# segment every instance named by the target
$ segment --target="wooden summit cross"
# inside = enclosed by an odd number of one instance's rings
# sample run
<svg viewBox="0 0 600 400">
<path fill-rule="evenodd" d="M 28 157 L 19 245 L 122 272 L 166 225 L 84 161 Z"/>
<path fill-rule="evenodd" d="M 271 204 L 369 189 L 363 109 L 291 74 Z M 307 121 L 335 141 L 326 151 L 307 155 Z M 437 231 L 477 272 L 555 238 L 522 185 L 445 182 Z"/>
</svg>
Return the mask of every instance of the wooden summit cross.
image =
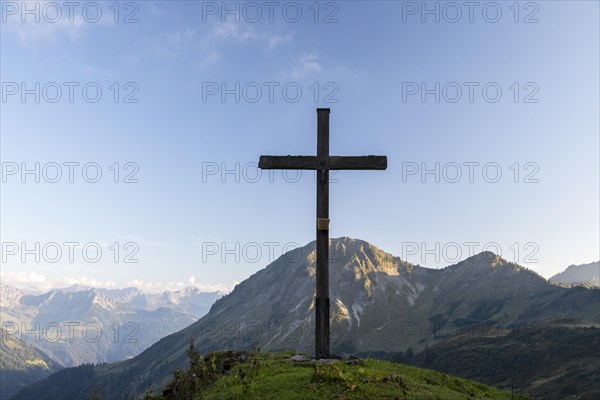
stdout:
<svg viewBox="0 0 600 400">
<path fill-rule="evenodd" d="M 315 359 L 327 358 L 330 356 L 329 325 L 329 271 L 328 267 L 329 235 L 329 170 L 385 170 L 387 166 L 387 156 L 329 156 L 329 108 L 317 108 L 317 156 L 260 156 L 259 169 L 286 169 L 317 170 L 317 197 L 316 256 L 317 260 L 316 283 L 316 301 L 315 308 L 316 318 Z"/>
</svg>

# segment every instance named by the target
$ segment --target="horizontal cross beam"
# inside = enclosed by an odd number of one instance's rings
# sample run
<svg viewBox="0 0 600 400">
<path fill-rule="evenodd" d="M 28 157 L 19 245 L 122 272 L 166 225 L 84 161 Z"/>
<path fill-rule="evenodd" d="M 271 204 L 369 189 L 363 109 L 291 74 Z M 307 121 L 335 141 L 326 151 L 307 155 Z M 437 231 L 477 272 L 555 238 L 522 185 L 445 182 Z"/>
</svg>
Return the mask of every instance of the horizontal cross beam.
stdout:
<svg viewBox="0 0 600 400">
<path fill-rule="evenodd" d="M 379 156 L 369 155 L 367 156 L 330 156 L 330 169 L 335 170 L 387 170 L 387 156 Z"/>
<path fill-rule="evenodd" d="M 276 156 L 262 155 L 259 160 L 259 168 L 264 169 L 291 169 L 312 170 L 316 170 L 317 162 L 317 156 Z"/>
<path fill-rule="evenodd" d="M 376 156 L 370 155 L 368 156 L 330 156 L 328 170 L 383 170 L 387 169 L 387 156 Z M 261 156 L 259 162 L 259 168 L 264 169 L 289 169 L 312 170 L 317 170 L 317 156 L 266 156 Z"/>
</svg>

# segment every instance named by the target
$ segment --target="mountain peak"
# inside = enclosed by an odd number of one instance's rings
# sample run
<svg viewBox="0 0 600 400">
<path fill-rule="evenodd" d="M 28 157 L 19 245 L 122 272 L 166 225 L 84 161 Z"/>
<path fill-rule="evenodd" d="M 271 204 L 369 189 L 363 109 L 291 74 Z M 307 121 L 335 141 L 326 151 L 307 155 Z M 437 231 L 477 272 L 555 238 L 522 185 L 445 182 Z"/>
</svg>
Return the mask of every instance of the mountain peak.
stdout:
<svg viewBox="0 0 600 400">
<path fill-rule="evenodd" d="M 569 285 L 571 284 L 588 283 L 596 286 L 600 286 L 600 261 L 596 261 L 588 264 L 574 265 L 570 265 L 563 271 L 551 277 L 548 281 L 555 283 L 560 283 Z"/>
<path fill-rule="evenodd" d="M 22 291 L 14 287 L 8 285 L 0 285 L 0 307 L 12 307 L 19 302 L 20 298 L 26 295 Z"/>
<path fill-rule="evenodd" d="M 483 251 L 457 263 L 446 268 L 469 266 L 475 268 L 495 268 L 499 266 L 510 265 L 517 269 L 522 268 L 517 264 L 512 263 L 502 258 L 501 256 L 490 251 Z"/>
<path fill-rule="evenodd" d="M 354 270 L 357 280 L 360 275 L 366 275 L 372 273 L 384 273 L 390 275 L 398 275 L 399 268 L 410 272 L 415 266 L 397 257 L 385 252 L 374 245 L 364 240 L 347 237 L 330 238 L 329 251 L 329 261 L 331 274 L 336 275 L 336 271 L 347 270 Z M 316 274 L 316 241 L 312 241 L 302 248 L 292 250 L 282 256 L 280 260 L 284 262 L 292 260 L 300 261 L 305 260 L 305 262 L 301 264 L 306 266 L 310 276 Z"/>
</svg>

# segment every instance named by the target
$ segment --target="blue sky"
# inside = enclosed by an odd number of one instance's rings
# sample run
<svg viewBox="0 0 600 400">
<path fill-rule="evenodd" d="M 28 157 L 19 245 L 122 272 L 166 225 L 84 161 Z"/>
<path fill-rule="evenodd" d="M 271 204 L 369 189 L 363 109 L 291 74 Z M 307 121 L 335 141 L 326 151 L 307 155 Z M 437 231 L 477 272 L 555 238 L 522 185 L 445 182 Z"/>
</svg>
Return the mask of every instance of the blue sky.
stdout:
<svg viewBox="0 0 600 400">
<path fill-rule="evenodd" d="M 313 173 L 257 175 L 256 163 L 261 154 L 314 154 L 316 150 L 316 107 L 331 107 L 331 155 L 387 154 L 388 171 L 343 171 L 332 176 L 330 201 L 331 237 L 347 236 L 364 239 L 395 255 L 426 266 L 441 267 L 488 248 L 547 277 L 570 265 L 599 260 L 599 7 L 596 1 L 478 2 L 470 9 L 461 2 L 291 2 L 264 3 L 228 2 L 229 15 L 219 1 L 120 2 L 116 16 L 114 2 L 80 2 L 71 15 L 61 2 L 29 2 L 30 15 L 17 3 L 2 1 L 1 50 L 1 134 L 2 184 L 1 197 L 2 281 L 22 287 L 46 288 L 74 283 L 121 287 L 134 284 L 152 291 L 195 283 L 207 289 L 233 287 L 287 250 L 314 240 L 315 190 Z M 33 170 L 39 162 L 39 184 L 35 173 L 23 174 L 23 168 Z M 438 183 L 434 173 L 420 174 L 438 168 Z"/>
</svg>

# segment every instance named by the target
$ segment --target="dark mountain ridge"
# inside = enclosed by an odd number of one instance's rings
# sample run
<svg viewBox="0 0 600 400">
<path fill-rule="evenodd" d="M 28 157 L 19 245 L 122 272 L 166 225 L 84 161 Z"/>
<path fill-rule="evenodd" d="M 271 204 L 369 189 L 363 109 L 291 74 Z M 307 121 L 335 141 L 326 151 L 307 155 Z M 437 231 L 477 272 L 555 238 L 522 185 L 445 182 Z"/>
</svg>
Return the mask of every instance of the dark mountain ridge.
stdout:
<svg viewBox="0 0 600 400">
<path fill-rule="evenodd" d="M 30 345 L 16 338 L 3 328 L 0 328 L 0 400 L 8 399 L 20 390 L 28 385 L 45 378 L 63 367 L 47 355 Z"/>
</svg>

